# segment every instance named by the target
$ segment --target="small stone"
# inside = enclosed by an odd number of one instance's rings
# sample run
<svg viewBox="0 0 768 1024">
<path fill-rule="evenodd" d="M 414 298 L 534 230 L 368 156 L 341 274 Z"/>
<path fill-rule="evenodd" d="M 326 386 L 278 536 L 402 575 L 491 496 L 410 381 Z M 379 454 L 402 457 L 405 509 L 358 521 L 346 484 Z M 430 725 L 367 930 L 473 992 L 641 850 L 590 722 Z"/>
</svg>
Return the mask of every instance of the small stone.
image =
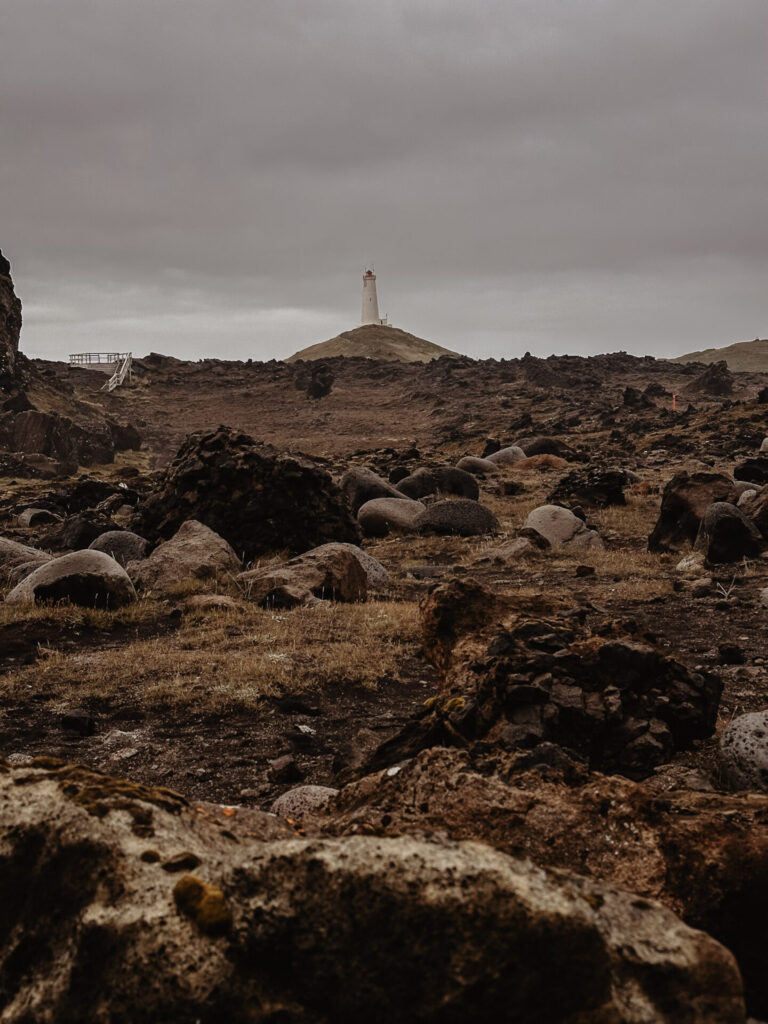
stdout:
<svg viewBox="0 0 768 1024">
<path fill-rule="evenodd" d="M 287 754 L 269 761 L 270 768 L 268 774 L 271 781 L 275 783 L 287 783 L 301 779 L 302 774 L 293 756 L 289 754 Z"/>
<path fill-rule="evenodd" d="M 163 863 L 162 867 L 166 872 L 173 873 L 181 871 L 190 871 L 196 868 L 202 863 L 200 858 L 193 853 L 188 851 L 177 854 Z"/>
<path fill-rule="evenodd" d="M 299 819 L 306 814 L 318 809 L 324 805 L 338 793 L 338 789 L 330 787 L 314 785 L 304 785 L 288 790 L 275 800 L 270 808 L 271 813 L 284 817 L 295 819 Z"/>
<path fill-rule="evenodd" d="M 575 573 L 576 577 L 582 578 L 594 575 L 596 571 L 594 566 L 586 565 L 580 565 L 576 567 Z"/>
<path fill-rule="evenodd" d="M 60 721 L 61 726 L 63 730 L 68 731 L 75 732 L 82 736 L 89 736 L 94 734 L 96 730 L 96 722 L 93 716 L 86 711 L 78 709 L 62 714 Z"/>
</svg>

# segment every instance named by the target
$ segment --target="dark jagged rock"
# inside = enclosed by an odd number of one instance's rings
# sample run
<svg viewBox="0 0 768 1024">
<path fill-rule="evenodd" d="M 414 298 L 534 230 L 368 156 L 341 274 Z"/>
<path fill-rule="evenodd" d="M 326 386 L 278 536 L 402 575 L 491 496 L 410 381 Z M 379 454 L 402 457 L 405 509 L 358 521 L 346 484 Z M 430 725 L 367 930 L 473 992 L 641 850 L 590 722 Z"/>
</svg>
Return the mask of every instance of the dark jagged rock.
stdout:
<svg viewBox="0 0 768 1024">
<path fill-rule="evenodd" d="M 629 483 L 628 475 L 622 470 L 606 469 L 596 466 L 581 470 L 575 470 L 563 477 L 548 497 L 550 503 L 569 505 L 575 504 L 593 507 L 620 506 L 627 505 L 624 489 Z"/>
<path fill-rule="evenodd" d="M 94 420 L 86 425 L 79 425 L 66 416 L 35 410 L 28 410 L 14 415 L 8 414 L 0 418 L 0 441 L 9 451 L 30 454 L 38 453 L 55 459 L 74 470 L 78 464 L 88 466 L 95 463 L 106 464 L 114 461 L 115 445 L 107 422 Z"/>
<path fill-rule="evenodd" d="M 591 769 L 643 778 L 696 740 L 710 736 L 714 732 L 722 685 L 715 675 L 693 671 L 658 649 L 627 634 L 608 621 L 601 635 L 592 635 L 575 620 L 559 617 L 539 599 L 528 601 L 499 598 L 457 579 L 436 585 L 422 604 L 422 637 L 426 655 L 444 675 L 443 689 L 431 709 L 378 749 L 368 767 L 374 769 L 402 761 L 431 746 L 482 746 L 495 749 L 526 749 L 551 741 L 584 759 Z M 481 620 L 485 627 L 473 628 Z"/>
<path fill-rule="evenodd" d="M 711 364 L 685 388 L 686 394 L 698 394 L 716 397 L 722 397 L 732 394 L 734 387 L 734 375 L 729 371 L 725 359 Z"/>
<path fill-rule="evenodd" d="M 516 441 L 515 445 L 521 448 L 528 457 L 539 455 L 553 455 L 568 460 L 572 460 L 576 457 L 573 450 L 570 446 L 556 438 L 545 436 L 526 437 Z"/>
<path fill-rule="evenodd" d="M 648 549 L 655 552 L 677 550 L 686 544 L 695 542 L 706 509 L 715 502 L 736 502 L 737 494 L 733 480 L 721 474 L 701 472 L 690 474 L 680 470 L 666 485 L 663 492 L 659 517 L 648 541 Z"/>
<path fill-rule="evenodd" d="M 747 459 L 735 467 L 734 474 L 734 479 L 741 481 L 745 481 L 761 485 L 768 483 L 768 458 L 762 457 L 756 457 Z"/>
<path fill-rule="evenodd" d="M 738 507 L 726 502 L 715 502 L 706 510 L 694 545 L 695 550 L 703 552 L 708 562 L 716 564 L 740 561 L 744 558 L 754 558 L 759 556 L 765 545 L 762 535 L 753 522 L 748 519 Z"/>
<path fill-rule="evenodd" d="M 231 544 L 238 556 L 248 560 L 265 553 L 287 549 L 299 553 L 331 541 L 358 543 L 360 531 L 341 493 L 327 472 L 309 459 L 279 451 L 231 428 L 221 427 L 213 432 L 188 435 L 177 455 L 139 511 L 137 532 L 151 539 L 171 537 L 187 519 L 195 519 L 216 532 Z"/>
</svg>

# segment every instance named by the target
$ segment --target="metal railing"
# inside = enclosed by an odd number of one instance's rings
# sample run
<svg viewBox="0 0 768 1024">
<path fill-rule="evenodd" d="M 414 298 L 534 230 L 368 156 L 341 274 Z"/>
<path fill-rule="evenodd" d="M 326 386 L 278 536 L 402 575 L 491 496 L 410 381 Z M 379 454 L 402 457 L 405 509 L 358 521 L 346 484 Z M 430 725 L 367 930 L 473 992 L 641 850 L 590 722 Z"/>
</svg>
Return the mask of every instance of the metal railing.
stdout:
<svg viewBox="0 0 768 1024">
<path fill-rule="evenodd" d="M 126 359 L 131 357 L 131 353 L 103 352 L 89 352 L 85 353 L 70 354 L 69 359 L 70 365 L 77 365 L 82 366 L 112 364 L 123 363 Z"/>
</svg>

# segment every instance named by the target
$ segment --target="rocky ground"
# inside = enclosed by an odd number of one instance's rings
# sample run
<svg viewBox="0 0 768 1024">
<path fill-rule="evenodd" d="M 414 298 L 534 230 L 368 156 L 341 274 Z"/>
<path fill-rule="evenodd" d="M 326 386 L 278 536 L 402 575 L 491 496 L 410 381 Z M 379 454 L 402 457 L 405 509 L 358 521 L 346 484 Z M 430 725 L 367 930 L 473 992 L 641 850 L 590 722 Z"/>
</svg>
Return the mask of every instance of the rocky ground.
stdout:
<svg viewBox="0 0 768 1024">
<path fill-rule="evenodd" d="M 768 917 L 768 757 L 759 714 L 768 704 L 768 660 L 764 644 L 768 461 L 759 454 L 768 427 L 767 376 L 626 356 L 478 361 L 449 356 L 425 365 L 332 358 L 319 373 L 302 363 L 183 362 L 155 355 L 136 363 L 134 383 L 106 396 L 92 371 L 26 360 L 12 350 L 0 412 L 0 723 L 3 887 L 15 894 L 0 922 L 0 1020 L 406 1021 L 737 1022 L 768 1015 L 762 956 Z"/>
</svg>

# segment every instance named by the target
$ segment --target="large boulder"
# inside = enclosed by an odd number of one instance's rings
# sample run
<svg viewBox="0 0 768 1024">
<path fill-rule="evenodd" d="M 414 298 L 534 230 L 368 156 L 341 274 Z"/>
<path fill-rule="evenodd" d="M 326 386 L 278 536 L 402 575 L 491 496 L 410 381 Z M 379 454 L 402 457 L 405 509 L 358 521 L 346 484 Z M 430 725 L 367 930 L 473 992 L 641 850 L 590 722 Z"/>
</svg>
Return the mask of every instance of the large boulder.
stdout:
<svg viewBox="0 0 768 1024">
<path fill-rule="evenodd" d="M 328 544 L 307 552 L 277 566 L 267 566 L 241 573 L 237 578 L 247 597 L 265 607 L 288 608 L 321 600 L 348 602 L 365 601 L 367 596 L 367 575 L 359 558 L 344 544 Z"/>
<path fill-rule="evenodd" d="M 166 590 L 191 579 L 207 579 L 219 576 L 227 576 L 240 571 L 241 563 L 231 546 L 220 536 L 203 524 L 194 520 L 187 520 L 169 541 L 159 544 L 145 560 L 128 562 L 126 569 L 136 585 L 143 590 Z"/>
<path fill-rule="evenodd" d="M 222 426 L 216 432 L 192 434 L 183 443 L 175 459 L 141 509 L 134 529 L 150 539 L 169 538 L 187 519 L 196 519 L 225 538 L 245 562 L 258 556 L 287 549 L 298 552 L 332 541 L 357 543 L 360 536 L 359 529 L 340 491 L 326 471 L 306 458 L 279 452 L 270 446 L 255 443 L 249 436 Z"/>
<path fill-rule="evenodd" d="M 605 546 L 596 531 L 588 529 L 583 521 L 568 509 L 552 504 L 536 508 L 529 513 L 525 523 L 525 528 L 533 530 L 547 541 L 552 547 L 570 549 L 601 549 Z"/>
<path fill-rule="evenodd" d="M 694 546 L 694 551 L 701 551 L 709 562 L 714 564 L 735 562 L 747 558 L 757 558 L 765 546 L 765 541 L 756 526 L 735 505 L 725 502 L 716 502 L 711 505 L 704 514 Z"/>
<path fill-rule="evenodd" d="M 730 477 L 718 473 L 700 472 L 690 474 L 686 471 L 679 471 L 666 485 L 662 494 L 659 518 L 648 540 L 648 550 L 655 552 L 680 550 L 684 546 L 695 542 L 704 514 L 709 506 L 716 502 L 733 502 L 737 500 L 734 482 Z"/>
<path fill-rule="evenodd" d="M 72 515 L 50 527 L 40 538 L 40 543 L 51 550 L 60 551 L 87 548 L 97 537 L 109 531 L 117 530 L 117 524 L 104 513 L 94 510 L 86 510 Z"/>
<path fill-rule="evenodd" d="M 13 604 L 52 602 L 67 602 L 93 608 L 116 609 L 137 599 L 134 587 L 125 570 L 112 558 L 103 552 L 84 550 L 64 555 L 43 564 L 19 583 L 6 597 L 6 603 Z"/>
<path fill-rule="evenodd" d="M 15 293 L 11 275 L 10 263 L 0 252 L 0 390 L 10 388 L 16 378 L 16 364 L 22 320 L 22 310 L 21 303 Z"/>
<path fill-rule="evenodd" d="M 426 507 L 422 502 L 411 500 L 402 495 L 398 499 L 386 498 L 378 498 L 367 502 L 359 509 L 357 518 L 365 537 L 385 537 L 393 529 L 408 532 L 417 532 L 416 520 Z"/>
<path fill-rule="evenodd" d="M 434 502 L 416 517 L 415 526 L 420 533 L 457 534 L 464 536 L 472 536 L 496 533 L 501 529 L 496 517 L 489 509 L 477 502 L 467 499 L 448 499 Z"/>
<path fill-rule="evenodd" d="M 738 481 L 742 481 L 757 484 L 761 486 L 768 483 L 768 457 L 763 456 L 759 456 L 754 458 L 749 458 L 738 464 L 734 470 L 734 478 Z"/>
<path fill-rule="evenodd" d="M 149 542 L 144 538 L 128 530 L 111 530 L 101 534 L 89 544 L 90 549 L 105 552 L 115 559 L 121 565 L 125 567 L 129 562 L 142 560 L 146 557 L 149 546 Z"/>
<path fill-rule="evenodd" d="M 498 474 L 499 468 L 497 464 L 489 460 L 472 456 L 465 456 L 457 462 L 456 468 L 470 473 L 474 476 L 483 478 L 490 475 Z"/>
<path fill-rule="evenodd" d="M 526 457 L 541 455 L 552 455 L 567 461 L 575 458 L 575 453 L 566 443 L 556 438 L 548 436 L 524 437 L 516 442 L 516 447 L 521 448 Z"/>
<path fill-rule="evenodd" d="M 82 425 L 65 416 L 55 413 L 29 410 L 4 417 L 0 423 L 0 432 L 3 442 L 11 452 L 38 453 L 54 459 L 74 473 L 78 464 L 88 466 L 94 463 L 104 464 L 114 462 L 115 445 L 107 423 L 103 420 L 93 419 Z"/>
<path fill-rule="evenodd" d="M 676 753 L 713 734 L 723 684 L 715 675 L 691 670 L 664 651 L 623 632 L 610 620 L 593 633 L 541 598 L 501 597 L 478 586 L 451 579 L 434 587 L 422 603 L 422 641 L 425 653 L 441 675 L 441 690 L 429 714 L 416 717 L 397 736 L 385 742 L 370 762 L 371 769 L 398 763 L 427 747 L 465 745 L 481 741 L 487 749 L 526 749 L 547 742 L 563 746 L 595 769 L 643 779 Z"/>
<path fill-rule="evenodd" d="M 569 872 L 549 872 L 480 844 L 403 837 L 295 838 L 281 819 L 251 811 L 243 823 L 192 807 L 170 790 L 146 787 L 47 760 L 24 767 L 4 766 L 0 779 L 0 885 L 4 894 L 0 955 L 0 990 L 5 1024 L 137 1021 L 238 1021 L 264 1019 L 326 1024 L 365 1020 L 373 1024 L 479 1024 L 498 1019 L 556 1024 L 579 1021 L 672 1024 L 744 1024 L 742 983 L 732 954 L 707 935 L 690 928 L 660 903 Z"/>
<path fill-rule="evenodd" d="M 474 476 L 465 470 L 454 467 L 440 467 L 433 469 L 428 469 L 423 467 L 398 482 L 397 487 L 405 496 L 415 500 L 434 494 L 451 494 L 477 501 L 479 494 L 478 484 Z"/>
<path fill-rule="evenodd" d="M 324 832 L 338 835 L 369 834 L 394 837 L 410 833 L 436 833 L 452 840 L 477 839 L 513 856 L 530 858 L 535 864 L 576 871 L 637 893 L 639 897 L 660 899 L 689 924 L 706 930 L 735 954 L 744 977 L 749 1009 L 760 1020 L 768 1020 L 768 977 L 765 970 L 765 950 L 768 939 L 768 794 L 698 792 L 683 788 L 660 795 L 649 783 L 637 783 L 620 776 L 607 776 L 570 766 L 562 751 L 550 745 L 519 753 L 488 756 L 486 752 L 439 748 L 423 752 L 396 770 L 388 769 L 344 787 L 315 819 Z"/>
<path fill-rule="evenodd" d="M 360 508 L 369 501 L 381 498 L 399 499 L 404 496 L 394 485 L 385 480 L 371 469 L 366 467 L 352 467 L 343 474 L 339 486 L 353 512 L 357 514 Z"/>
<path fill-rule="evenodd" d="M 624 489 L 629 484 L 629 477 L 625 471 L 617 469 L 608 469 L 598 466 L 591 466 L 583 470 L 575 470 L 562 477 L 548 498 L 550 503 L 576 505 L 591 507 L 623 506 L 627 504 Z"/>
<path fill-rule="evenodd" d="M 513 465 L 527 457 L 522 448 L 516 445 L 511 445 L 500 449 L 486 456 L 487 461 L 491 462 L 499 466 Z"/>
<path fill-rule="evenodd" d="M 35 547 L 29 546 L 5 537 L 0 536 L 0 580 L 7 579 L 12 570 L 21 565 L 34 564 L 41 565 L 51 560 L 51 555 Z"/>
</svg>

